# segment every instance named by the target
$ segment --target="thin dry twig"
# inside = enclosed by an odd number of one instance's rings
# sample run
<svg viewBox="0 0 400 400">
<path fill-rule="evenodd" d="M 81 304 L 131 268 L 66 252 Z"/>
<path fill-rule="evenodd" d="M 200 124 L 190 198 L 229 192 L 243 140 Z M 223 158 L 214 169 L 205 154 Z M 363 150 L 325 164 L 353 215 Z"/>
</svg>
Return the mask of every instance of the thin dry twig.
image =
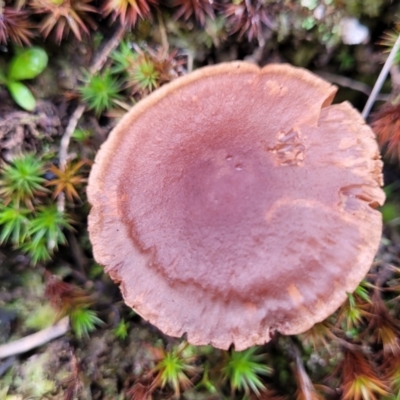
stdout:
<svg viewBox="0 0 400 400">
<path fill-rule="evenodd" d="M 89 68 L 89 73 L 94 74 L 100 70 L 107 60 L 109 55 L 120 43 L 122 39 L 125 32 L 126 27 L 122 25 L 118 27 L 113 35 L 107 43 L 102 47 Z"/>
<path fill-rule="evenodd" d="M 158 23 L 161 41 L 162 48 L 164 52 L 164 57 L 166 57 L 168 53 L 169 46 L 167 34 L 166 29 L 161 12 L 159 11 L 157 14 Z"/>
<path fill-rule="evenodd" d="M 301 391 L 304 395 L 305 400 L 312 400 L 313 385 L 308 375 L 305 370 L 300 354 L 298 347 L 297 347 L 292 340 L 291 347 L 292 355 L 294 358 L 296 365 L 299 381 L 301 387 Z"/>
<path fill-rule="evenodd" d="M 365 120 L 367 118 L 372 107 L 376 99 L 391 68 L 393 64 L 394 59 L 400 48 L 400 35 L 399 35 L 385 63 L 380 73 L 371 93 L 364 108 L 362 112 L 362 116 Z"/>
<path fill-rule="evenodd" d="M 69 327 L 69 317 L 65 317 L 58 322 L 50 327 L 25 337 L 3 345 L 0 345 L 0 359 L 6 358 L 15 355 L 23 353 L 31 350 L 37 347 L 41 346 L 54 339 L 64 335 L 68 331 Z"/>
<path fill-rule="evenodd" d="M 392 66 L 390 69 L 391 78 L 392 90 L 392 94 L 393 92 L 397 94 L 400 92 L 400 69 L 398 65 L 392 65 Z"/>
<path fill-rule="evenodd" d="M 64 171 L 68 160 L 68 148 L 72 135 L 75 130 L 79 120 L 85 111 L 85 105 L 81 104 L 75 110 L 71 116 L 61 140 L 59 152 L 59 169 Z M 125 32 L 125 26 L 119 26 L 111 38 L 100 50 L 89 69 L 89 74 L 95 74 L 100 70 L 105 63 L 109 55 L 119 44 L 122 39 Z M 65 209 L 65 197 L 64 193 L 60 193 L 58 197 L 57 208 L 60 213 L 63 213 Z"/>
</svg>

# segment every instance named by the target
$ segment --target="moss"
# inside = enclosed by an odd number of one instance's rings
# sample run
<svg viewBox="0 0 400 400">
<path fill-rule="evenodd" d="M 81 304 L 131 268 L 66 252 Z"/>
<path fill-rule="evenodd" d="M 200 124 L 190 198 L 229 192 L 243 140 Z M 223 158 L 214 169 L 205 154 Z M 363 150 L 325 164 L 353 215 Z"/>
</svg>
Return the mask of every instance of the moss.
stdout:
<svg viewBox="0 0 400 400">
<path fill-rule="evenodd" d="M 386 0 L 350 0 L 344 1 L 340 0 L 336 0 L 335 4 L 339 7 L 343 5 L 347 13 L 358 18 L 362 16 L 375 17 L 379 16 L 381 11 L 384 6 L 390 4 L 390 1 Z"/>
<path fill-rule="evenodd" d="M 48 303 L 44 303 L 39 305 L 35 307 L 35 309 L 30 312 L 24 320 L 24 324 L 27 328 L 36 330 L 40 330 L 48 327 L 52 325 L 56 320 L 56 314 L 53 307 Z"/>
<path fill-rule="evenodd" d="M 16 377 L 13 384 L 17 390 L 15 391 L 19 394 L 21 394 L 27 398 L 33 397 L 42 398 L 46 395 L 51 394 L 57 386 L 52 378 L 52 373 L 47 370 L 47 365 L 51 356 L 47 353 L 43 353 L 43 354 L 32 356 L 26 362 L 21 365 L 19 373 Z"/>
</svg>

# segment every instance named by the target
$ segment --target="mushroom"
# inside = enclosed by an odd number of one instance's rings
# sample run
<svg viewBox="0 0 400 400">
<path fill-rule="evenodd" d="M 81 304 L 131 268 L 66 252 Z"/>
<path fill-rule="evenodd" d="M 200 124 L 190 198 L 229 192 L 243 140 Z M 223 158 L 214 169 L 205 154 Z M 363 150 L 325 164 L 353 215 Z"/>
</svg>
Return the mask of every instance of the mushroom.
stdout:
<svg viewBox="0 0 400 400">
<path fill-rule="evenodd" d="M 307 71 L 287 65 L 267 65 L 264 69 L 245 62 L 233 62 L 199 69 L 164 86 L 134 106 L 117 125 L 97 155 L 89 180 L 88 195 L 92 208 L 89 218 L 89 230 L 95 258 L 120 286 L 125 302 L 144 318 L 169 335 L 179 337 L 186 334 L 189 342 L 196 345 L 210 344 L 225 350 L 232 344 L 239 350 L 269 341 L 274 331 L 289 335 L 302 333 L 334 312 L 346 298 L 346 293 L 354 290 L 370 268 L 380 240 L 382 222 L 377 207 L 383 203 L 381 163 L 374 134 L 348 102 L 330 105 L 337 88 Z"/>
</svg>

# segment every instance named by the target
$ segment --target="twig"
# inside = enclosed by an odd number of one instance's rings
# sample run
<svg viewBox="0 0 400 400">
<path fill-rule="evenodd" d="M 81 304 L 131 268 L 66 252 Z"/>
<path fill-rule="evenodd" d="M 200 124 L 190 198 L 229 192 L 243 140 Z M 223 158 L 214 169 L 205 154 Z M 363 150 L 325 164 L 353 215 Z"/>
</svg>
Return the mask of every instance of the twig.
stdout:
<svg viewBox="0 0 400 400">
<path fill-rule="evenodd" d="M 371 94 L 372 90 L 369 86 L 361 82 L 342 76 L 334 74 L 324 72 L 320 71 L 322 72 L 317 72 L 317 76 L 318 75 L 332 83 L 336 83 L 343 87 L 347 87 L 353 90 L 363 93 L 368 96 Z M 381 94 L 383 95 L 378 95 L 376 99 L 380 101 L 388 101 L 390 96 L 385 94 Z"/>
<path fill-rule="evenodd" d="M 302 393 L 304 394 L 305 400 L 312 400 L 313 385 L 307 373 L 306 372 L 301 358 L 299 349 L 293 341 L 290 342 L 291 347 L 292 355 L 295 360 L 299 379 Z"/>
<path fill-rule="evenodd" d="M 64 171 L 67 163 L 68 157 L 68 149 L 71 137 L 76 128 L 78 122 L 82 115 L 85 110 L 85 105 L 81 104 L 75 110 L 71 116 L 69 122 L 63 135 L 61 140 L 59 152 L 59 170 Z M 57 208 L 59 213 L 63 213 L 65 209 L 65 195 L 63 191 L 58 195 Z"/>
<path fill-rule="evenodd" d="M 71 137 L 77 126 L 78 122 L 85 110 L 85 105 L 81 104 L 75 110 L 71 116 L 61 140 L 59 152 L 59 169 L 63 171 L 66 166 L 68 158 L 68 149 Z M 125 31 L 125 26 L 119 26 L 114 34 L 108 42 L 104 45 L 95 58 L 92 64 L 89 68 L 89 74 L 95 74 L 100 70 L 106 61 L 110 53 L 117 47 L 121 40 Z M 65 193 L 60 193 L 58 197 L 57 208 L 60 213 L 63 213 L 65 209 Z"/>
<path fill-rule="evenodd" d="M 398 94 L 400 91 L 400 70 L 398 65 L 392 65 L 392 67 L 390 69 L 391 78 L 392 88 L 392 93 L 394 92 Z"/>
<path fill-rule="evenodd" d="M 6 358 L 12 356 L 26 352 L 43 345 L 50 341 L 63 335 L 68 331 L 69 325 L 69 317 L 65 317 L 52 326 L 33 334 L 6 344 L 0 346 L 0 359 Z"/>
<path fill-rule="evenodd" d="M 159 28 L 161 43 L 164 54 L 164 57 L 166 57 L 168 53 L 169 46 L 167 34 L 166 29 L 161 12 L 159 11 L 157 14 L 157 16 Z"/>
<path fill-rule="evenodd" d="M 14 356 L 7 358 L 4 362 L 0 364 L 0 377 L 13 365 L 16 360 L 16 357 Z"/>
<path fill-rule="evenodd" d="M 95 58 L 92 64 L 89 68 L 89 74 L 93 74 L 99 71 L 105 63 L 110 53 L 118 46 L 122 39 L 125 32 L 125 26 L 120 25 L 116 30 L 112 37 L 104 45 Z"/>
<path fill-rule="evenodd" d="M 393 63 L 394 59 L 398 52 L 400 48 L 400 35 L 399 35 L 385 63 L 380 73 L 371 93 L 364 108 L 362 112 L 362 116 L 365 120 L 367 118 L 372 107 L 379 93 L 388 74 Z"/>
</svg>

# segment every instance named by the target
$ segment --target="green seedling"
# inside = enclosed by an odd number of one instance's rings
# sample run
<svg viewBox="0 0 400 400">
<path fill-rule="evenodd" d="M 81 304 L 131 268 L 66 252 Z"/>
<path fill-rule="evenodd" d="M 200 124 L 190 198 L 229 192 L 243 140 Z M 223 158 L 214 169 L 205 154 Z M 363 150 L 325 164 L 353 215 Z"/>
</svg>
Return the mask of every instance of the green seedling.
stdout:
<svg viewBox="0 0 400 400">
<path fill-rule="evenodd" d="M 19 249 L 21 249 L 24 253 L 28 254 L 31 259 L 32 265 L 36 265 L 39 262 L 46 262 L 51 260 L 51 255 L 52 255 L 47 246 L 46 241 L 43 237 L 40 241 L 31 241 L 30 239 L 20 244 Z"/>
<path fill-rule="evenodd" d="M 42 184 L 46 181 L 43 177 L 45 170 L 45 164 L 33 154 L 29 153 L 17 157 L 10 163 L 0 168 L 0 194 L 3 198 L 5 204 L 8 204 L 13 199 L 18 207 L 20 203 L 23 203 L 32 209 L 32 201 L 35 194 L 46 191 Z"/>
<path fill-rule="evenodd" d="M 123 98 L 118 94 L 121 90 L 121 86 L 117 79 L 112 75 L 111 70 L 107 69 L 101 74 L 93 75 L 88 72 L 85 72 L 84 80 L 85 84 L 78 89 L 83 100 L 87 105 L 89 109 L 94 110 L 97 116 L 99 116 L 104 112 L 108 110 L 113 106 L 115 102 Z"/>
<path fill-rule="evenodd" d="M 48 61 L 47 53 L 42 49 L 38 47 L 30 47 L 32 48 L 22 50 L 15 55 L 11 61 L 7 70 L 6 74 L 0 73 L 0 84 L 4 84 L 6 86 L 15 102 L 22 108 L 28 111 L 33 111 L 36 106 L 36 101 L 33 95 L 26 85 L 20 82 L 23 80 L 34 79 L 46 68 Z"/>
<path fill-rule="evenodd" d="M 130 322 L 125 322 L 123 318 L 118 324 L 116 328 L 114 329 L 114 333 L 117 338 L 123 340 L 127 338 L 128 337 L 129 323 Z"/>
<path fill-rule="evenodd" d="M 119 48 L 112 53 L 111 57 L 114 61 L 113 67 L 111 69 L 111 73 L 121 73 L 126 72 L 131 65 L 137 62 L 138 54 L 133 51 L 131 47 L 128 43 L 124 41 L 120 44 Z"/>
<path fill-rule="evenodd" d="M 265 386 L 260 377 L 260 375 L 271 375 L 272 369 L 265 364 L 265 355 L 261 354 L 257 355 L 257 346 L 240 352 L 233 351 L 228 354 L 225 365 L 222 370 L 225 379 L 227 379 L 230 383 L 232 392 L 238 391 L 244 391 L 248 396 L 252 392 L 258 395 L 267 388 Z"/>
<path fill-rule="evenodd" d="M 32 242 L 40 244 L 44 240 L 49 251 L 52 252 L 53 250 L 58 248 L 58 244 L 65 244 L 66 239 L 62 229 L 72 229 L 70 224 L 71 220 L 63 213 L 60 213 L 55 205 L 50 205 L 46 206 L 42 206 L 38 207 L 35 218 L 31 219 L 28 231 L 31 238 Z"/>
<path fill-rule="evenodd" d="M 103 321 L 97 317 L 96 312 L 86 307 L 77 307 L 71 311 L 69 315 L 71 321 L 71 325 L 75 333 L 78 338 L 88 337 L 90 332 L 94 331 L 98 325 L 102 325 Z"/>
<path fill-rule="evenodd" d="M 0 227 L 1 225 L 0 244 L 1 244 L 9 240 L 16 246 L 23 242 L 27 236 L 28 225 L 29 223 L 28 217 L 30 210 L 18 207 L 14 202 L 7 205 L 7 206 L 0 204 Z"/>
<path fill-rule="evenodd" d="M 23 225 L 25 221 L 21 218 L 25 216 L 20 216 L 20 227 L 18 233 L 20 242 L 22 237 L 24 241 L 20 243 L 19 248 L 30 256 L 33 266 L 39 262 L 45 262 L 50 260 L 52 255 L 58 248 L 58 244 L 64 244 L 66 240 L 63 229 L 72 229 L 70 224 L 71 220 L 67 214 L 59 212 L 54 204 L 46 206 L 39 206 L 35 212 L 30 215 L 27 226 Z M 8 229 L 14 228 L 7 236 L 17 235 L 15 224 Z M 6 222 L 0 221 L 7 228 Z"/>
<path fill-rule="evenodd" d="M 157 360 L 156 366 L 151 370 L 154 375 L 154 380 L 152 384 L 153 388 L 159 387 L 163 389 L 167 385 L 174 389 L 174 398 L 181 398 L 181 393 L 193 385 L 189 376 L 193 376 L 201 370 L 193 364 L 196 359 L 196 355 L 194 355 L 191 347 L 185 342 L 183 342 L 179 345 L 174 347 L 168 351 L 162 348 L 153 347 L 152 352 Z"/>
</svg>

